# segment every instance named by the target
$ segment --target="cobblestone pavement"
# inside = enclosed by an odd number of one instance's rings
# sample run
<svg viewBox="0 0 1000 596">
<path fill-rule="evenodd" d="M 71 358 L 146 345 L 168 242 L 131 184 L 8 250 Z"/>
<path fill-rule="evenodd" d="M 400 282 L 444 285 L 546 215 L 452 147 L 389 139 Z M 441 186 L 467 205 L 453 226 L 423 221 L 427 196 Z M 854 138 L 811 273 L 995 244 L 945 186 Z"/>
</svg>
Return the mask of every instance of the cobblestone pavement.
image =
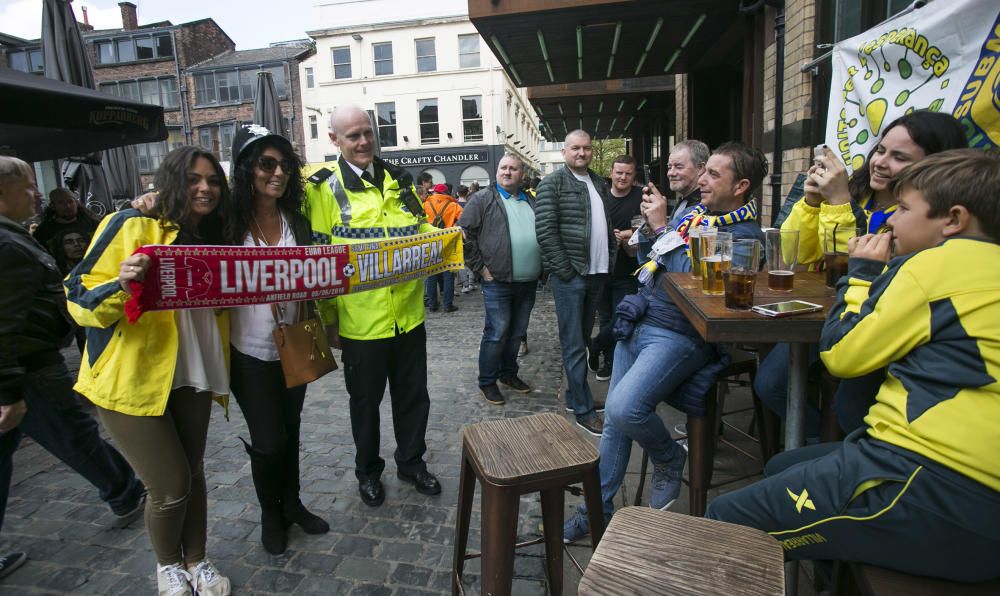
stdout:
<svg viewBox="0 0 1000 596">
<path fill-rule="evenodd" d="M 237 437 L 248 436 L 241 413 L 233 401 L 229 422 L 219 407 L 214 410 L 205 461 L 209 493 L 209 556 L 231 580 L 236 594 L 436 594 L 449 593 L 462 426 L 477 421 L 549 411 L 564 413 L 559 393 L 562 374 L 552 294 L 540 291 L 529 329 L 530 353 L 521 358 L 521 375 L 535 390 L 527 396 L 510 392 L 506 406 L 489 406 L 477 390 L 477 353 L 484 318 L 480 293 L 456 296 L 459 312 L 427 314 L 431 415 L 427 436 L 429 469 L 440 478 L 444 490 L 440 496 L 426 497 L 395 478 L 389 399 L 383 402 L 382 456 L 389 462 L 383 478 L 388 496 L 383 507 L 369 508 L 361 502 L 353 472 L 354 453 L 342 372 L 338 371 L 309 386 L 302 420 L 302 498 L 308 507 L 331 523 L 330 534 L 309 537 L 295 527 L 290 531 L 288 551 L 280 557 L 266 554 L 259 542 L 259 512 L 247 457 Z M 30 561 L 0 585 L 0 594 L 134 594 L 155 592 L 155 562 L 141 520 L 124 529 L 110 529 L 112 516 L 90 485 L 31 441 L 26 439 L 15 457 L 15 475 L 0 543 L 0 551 L 26 550 Z M 545 594 L 544 551 L 540 545 L 521 550 L 515 560 L 514 594 Z M 716 479 L 737 476 L 760 465 L 721 447 L 717 460 Z M 519 538 L 538 536 L 541 513 L 536 494 L 522 497 Z M 479 562 L 473 559 L 466 567 L 464 585 L 470 593 L 479 593 Z M 633 449 L 633 465 L 622 496 L 632 498 L 641 449 Z M 580 576 L 568 558 L 564 575 L 567 593 L 574 593 Z M 479 548 L 478 496 L 472 519 L 471 548 Z M 586 546 L 572 546 L 567 550 L 584 565 L 591 551 Z M 661 406 L 669 427 L 684 420 L 678 413 Z M 608 384 L 589 379 L 596 395 L 603 395 Z M 746 389 L 733 393 L 732 403 L 746 402 Z M 581 498 L 567 494 L 567 515 Z M 743 412 L 733 418 L 745 428 L 750 418 Z M 687 511 L 685 494 L 673 509 Z M 66 350 L 67 359 L 79 361 L 74 350 Z"/>
</svg>

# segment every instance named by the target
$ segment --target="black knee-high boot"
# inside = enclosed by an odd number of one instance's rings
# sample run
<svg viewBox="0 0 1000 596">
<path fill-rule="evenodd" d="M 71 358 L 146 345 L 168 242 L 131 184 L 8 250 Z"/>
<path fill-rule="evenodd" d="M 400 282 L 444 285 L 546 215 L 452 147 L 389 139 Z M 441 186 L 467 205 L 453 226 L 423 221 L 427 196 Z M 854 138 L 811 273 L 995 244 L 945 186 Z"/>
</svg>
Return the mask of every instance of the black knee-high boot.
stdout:
<svg viewBox="0 0 1000 596">
<path fill-rule="evenodd" d="M 299 445 L 300 425 L 286 425 L 287 442 L 285 454 L 284 483 L 281 499 L 284 518 L 289 522 L 298 524 L 306 534 L 321 534 L 329 532 L 329 526 L 326 521 L 307 510 L 300 500 L 299 467 Z"/>
<path fill-rule="evenodd" d="M 285 552 L 287 543 L 286 527 L 281 504 L 286 463 L 286 453 L 264 454 L 243 441 L 251 462 L 252 477 L 261 508 L 261 541 L 266 551 L 272 554 L 280 554 Z"/>
</svg>

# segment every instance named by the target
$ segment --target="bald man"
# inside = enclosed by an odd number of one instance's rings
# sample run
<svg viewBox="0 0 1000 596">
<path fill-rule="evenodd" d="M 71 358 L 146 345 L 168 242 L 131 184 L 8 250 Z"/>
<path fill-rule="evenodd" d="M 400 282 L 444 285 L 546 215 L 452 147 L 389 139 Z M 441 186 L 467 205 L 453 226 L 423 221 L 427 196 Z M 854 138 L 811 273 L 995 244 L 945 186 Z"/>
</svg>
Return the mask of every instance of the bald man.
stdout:
<svg viewBox="0 0 1000 596">
<path fill-rule="evenodd" d="M 574 413 L 578 426 L 594 436 L 600 436 L 603 428 L 603 402 L 595 402 L 587 381 L 586 345 L 593 329 L 597 303 L 614 265 L 618 243 L 611 228 L 608 204 L 611 200 L 610 190 L 605 180 L 588 168 L 594 156 L 590 135 L 582 130 L 573 130 L 566 137 L 562 153 L 566 166 L 544 178 L 537 188 L 535 227 L 543 265 L 550 274 L 549 282 L 555 301 L 561 351 L 566 378 L 565 406 Z"/>
<path fill-rule="evenodd" d="M 353 438 L 356 446 L 355 471 L 362 501 L 373 508 L 384 503 L 385 491 L 380 479 L 386 463 L 379 455 L 380 439 L 379 407 L 388 382 L 397 447 L 394 454 L 398 477 L 425 495 L 438 495 L 442 490 L 436 478 L 428 472 L 423 458 L 426 451 L 425 436 L 429 412 L 422 280 L 416 280 L 358 294 L 346 295 L 320 302 L 320 314 L 326 324 L 338 322 L 346 386 L 349 396 Z M 375 155 L 375 135 L 367 113 L 356 105 L 338 107 L 330 117 L 330 139 L 341 151 L 338 159 L 325 165 L 307 180 L 304 210 L 311 222 L 314 244 L 349 244 L 436 231 L 427 221 L 409 174 Z"/>
</svg>

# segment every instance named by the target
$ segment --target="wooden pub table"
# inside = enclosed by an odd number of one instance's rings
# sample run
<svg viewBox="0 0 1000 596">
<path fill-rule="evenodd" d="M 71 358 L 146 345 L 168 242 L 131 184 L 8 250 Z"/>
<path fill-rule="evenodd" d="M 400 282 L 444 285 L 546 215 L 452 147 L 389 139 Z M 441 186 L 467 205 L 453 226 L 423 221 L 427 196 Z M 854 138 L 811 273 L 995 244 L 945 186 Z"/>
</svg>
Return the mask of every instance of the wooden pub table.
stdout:
<svg viewBox="0 0 1000 596">
<path fill-rule="evenodd" d="M 753 304 L 759 305 L 796 299 L 818 304 L 824 307 L 821 311 L 779 318 L 768 317 L 752 311 L 739 311 L 726 309 L 723 295 L 712 296 L 702 293 L 702 281 L 686 273 L 667 273 L 662 283 L 668 294 L 705 341 L 713 343 L 790 343 L 789 375 L 785 442 L 786 449 L 801 447 L 804 443 L 804 427 L 809 344 L 818 343 L 826 317 L 836 298 L 835 290 L 825 286 L 825 274 L 814 272 L 796 272 L 793 290 L 785 292 L 774 291 L 767 288 L 767 272 L 758 273 Z"/>
<path fill-rule="evenodd" d="M 726 309 L 723 295 L 712 296 L 702 293 L 702 280 L 693 278 L 689 273 L 667 273 L 662 282 L 666 291 L 705 341 L 715 343 L 789 343 L 788 395 L 785 425 L 785 450 L 794 449 L 804 445 L 805 410 L 809 361 L 808 346 L 819 341 L 826 317 L 836 298 L 836 291 L 825 286 L 825 273 L 796 271 L 793 290 L 782 292 L 767 289 L 767 272 L 758 273 L 754 296 L 754 306 L 796 299 L 823 305 L 823 309 L 817 312 L 774 319 L 751 311 L 739 311 Z M 787 593 L 793 596 L 797 593 L 798 570 L 795 562 L 789 562 L 785 576 Z"/>
</svg>

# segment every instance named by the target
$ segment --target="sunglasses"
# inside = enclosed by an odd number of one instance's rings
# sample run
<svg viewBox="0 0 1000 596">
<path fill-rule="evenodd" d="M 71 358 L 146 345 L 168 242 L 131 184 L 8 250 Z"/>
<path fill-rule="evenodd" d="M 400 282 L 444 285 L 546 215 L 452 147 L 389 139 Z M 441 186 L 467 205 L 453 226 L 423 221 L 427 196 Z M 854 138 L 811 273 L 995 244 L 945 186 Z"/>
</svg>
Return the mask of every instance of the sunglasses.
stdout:
<svg viewBox="0 0 1000 596">
<path fill-rule="evenodd" d="M 267 173 L 271 173 L 275 171 L 280 164 L 283 172 L 288 173 L 297 165 L 291 160 L 285 159 L 279 160 L 270 156 L 261 156 L 258 160 L 257 167 L 261 170 Z"/>
</svg>

